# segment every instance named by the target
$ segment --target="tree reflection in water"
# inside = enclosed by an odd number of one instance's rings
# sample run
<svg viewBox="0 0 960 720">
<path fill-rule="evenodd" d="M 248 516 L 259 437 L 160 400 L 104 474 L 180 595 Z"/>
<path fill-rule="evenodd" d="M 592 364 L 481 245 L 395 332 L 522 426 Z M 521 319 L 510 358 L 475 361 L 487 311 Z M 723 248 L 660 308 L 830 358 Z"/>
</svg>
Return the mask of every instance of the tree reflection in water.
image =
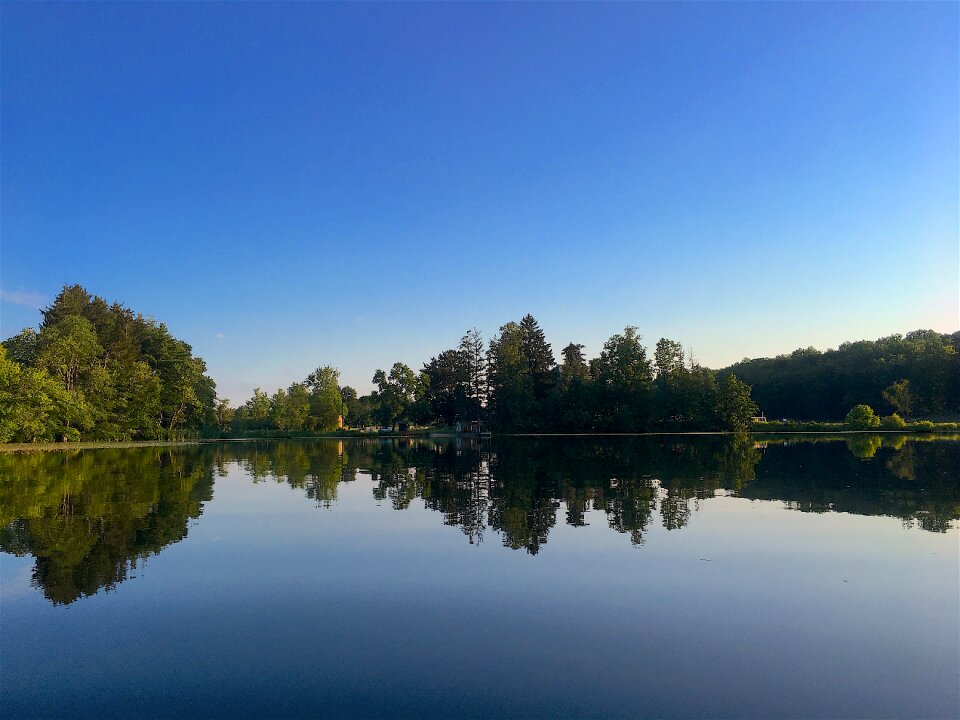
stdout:
<svg viewBox="0 0 960 720">
<path fill-rule="evenodd" d="M 212 498 L 214 466 L 207 455 L 194 449 L 153 447 L 141 448 L 0 455 L 0 550 L 17 555 L 32 554 L 36 560 L 32 581 L 53 604 L 68 603 L 125 581 L 150 556 L 187 536 L 189 521 L 200 516 L 203 503 Z"/>
<path fill-rule="evenodd" d="M 594 514 L 639 547 L 656 516 L 667 531 L 685 528 L 703 501 L 721 492 L 755 500 L 779 500 L 792 510 L 895 516 L 908 526 L 944 533 L 960 515 L 960 444 L 955 439 L 919 438 L 891 435 L 860 435 L 841 438 L 773 438 L 760 442 L 746 436 L 611 438 L 505 438 L 479 443 L 449 439 L 266 441 L 0 455 L 0 550 L 36 558 L 32 581 L 52 603 L 69 603 L 130 578 L 148 557 L 187 536 L 191 519 L 200 518 L 204 503 L 211 500 L 215 478 L 238 467 L 255 482 L 278 481 L 300 491 L 322 508 L 335 508 L 339 484 L 370 478 L 374 500 L 402 511 L 416 504 L 442 515 L 444 524 L 460 528 L 470 543 L 480 543 L 493 531 L 506 547 L 539 554 L 559 519 L 572 526 L 587 525 Z"/>
</svg>

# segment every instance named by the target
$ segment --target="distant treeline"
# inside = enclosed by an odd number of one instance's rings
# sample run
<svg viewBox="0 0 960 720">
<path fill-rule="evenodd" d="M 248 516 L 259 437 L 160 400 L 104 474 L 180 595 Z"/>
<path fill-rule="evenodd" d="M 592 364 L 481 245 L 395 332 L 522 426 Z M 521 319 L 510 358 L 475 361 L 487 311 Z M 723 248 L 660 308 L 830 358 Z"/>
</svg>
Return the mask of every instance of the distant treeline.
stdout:
<svg viewBox="0 0 960 720">
<path fill-rule="evenodd" d="M 445 350 L 429 360 L 418 373 L 403 363 L 395 363 L 389 371 L 377 370 L 372 379 L 378 389 L 360 398 L 352 387 L 340 388 L 340 412 L 346 424 L 356 426 L 414 424 L 463 425 L 478 420 L 500 432 L 637 432 L 655 429 L 686 430 L 746 430 L 757 408 L 750 398 L 750 388 L 730 373 L 719 379 L 714 372 L 686 360 L 681 344 L 662 338 L 657 344 L 652 360 L 634 326 L 608 339 L 599 356 L 587 362 L 581 345 L 571 343 L 563 349 L 559 365 L 537 321 L 529 314 L 520 321 L 505 324 L 487 346 L 477 330 L 468 331 L 456 348 Z M 221 417 L 223 431 L 326 429 L 339 418 L 333 407 L 336 400 L 337 372 L 324 366 L 302 381 L 270 396 L 259 390 L 231 417 Z"/>
<path fill-rule="evenodd" d="M 478 421 L 498 432 L 622 432 L 747 429 L 759 406 L 771 419 L 836 420 L 846 417 L 851 426 L 875 427 L 881 420 L 872 411 L 899 413 L 884 427 L 900 427 L 902 419 L 924 414 L 957 414 L 960 395 L 959 333 L 949 336 L 930 331 L 846 344 L 833 351 L 800 350 L 774 359 L 746 360 L 717 373 L 686 357 L 680 342 L 661 338 L 650 356 L 634 326 L 610 337 L 597 358 L 586 359 L 582 345 L 570 342 L 560 353 L 560 363 L 533 315 L 503 325 L 487 344 L 477 330 L 468 331 L 457 346 L 440 352 L 417 371 L 400 362 L 373 375 L 376 390 L 365 396 L 340 383 L 338 370 L 323 365 L 303 380 L 270 395 L 260 390 L 236 409 L 224 398 L 218 399 L 202 359 L 193 356 L 190 345 L 173 337 L 164 325 L 92 295 L 78 285 L 65 288 L 45 311 L 39 331 L 29 328 L 3 342 L 0 351 L 0 442 L 59 440 L 119 440 L 265 432 L 326 432 L 344 426 L 453 425 Z"/>
<path fill-rule="evenodd" d="M 893 410 L 905 418 L 932 416 L 956 417 L 960 411 L 960 332 L 949 335 L 929 330 L 918 330 L 902 335 L 896 334 L 873 341 L 866 340 L 841 344 L 839 348 L 822 352 L 812 348 L 802 349 L 770 359 L 745 359 L 720 372 L 721 376 L 730 372 L 751 386 L 753 398 L 768 417 L 801 420 L 840 421 L 854 406 L 865 404 L 884 414 Z"/>
</svg>

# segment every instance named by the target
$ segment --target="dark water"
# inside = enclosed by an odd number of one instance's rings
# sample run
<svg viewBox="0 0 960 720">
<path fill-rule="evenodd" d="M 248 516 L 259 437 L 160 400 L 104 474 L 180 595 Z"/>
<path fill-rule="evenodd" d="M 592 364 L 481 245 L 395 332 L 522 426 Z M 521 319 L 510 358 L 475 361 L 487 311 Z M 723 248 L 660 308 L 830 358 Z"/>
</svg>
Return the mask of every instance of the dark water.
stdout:
<svg viewBox="0 0 960 720">
<path fill-rule="evenodd" d="M 0 455 L 0 674 L 3 717 L 394 717 L 958 717 L 960 703 L 960 440 L 861 435 L 849 440 L 755 441 L 734 438 L 506 439 L 477 444 L 427 441 L 290 441 Z"/>
</svg>

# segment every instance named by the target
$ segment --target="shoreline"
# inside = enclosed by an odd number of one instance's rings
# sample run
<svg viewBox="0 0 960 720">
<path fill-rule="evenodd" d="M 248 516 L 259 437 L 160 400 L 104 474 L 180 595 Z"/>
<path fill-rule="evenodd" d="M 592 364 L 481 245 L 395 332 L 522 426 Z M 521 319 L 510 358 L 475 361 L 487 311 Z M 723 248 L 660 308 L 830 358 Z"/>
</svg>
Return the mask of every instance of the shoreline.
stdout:
<svg viewBox="0 0 960 720">
<path fill-rule="evenodd" d="M 419 433 L 412 434 L 343 435 L 331 434 L 321 434 L 309 436 L 274 437 L 201 438 L 171 441 L 157 440 L 32 443 L 0 443 L 0 454 L 9 453 L 52 452 L 103 449 L 127 449 L 149 447 L 170 447 L 224 443 L 238 443 L 301 440 L 374 440 L 397 439 L 454 439 L 458 437 L 455 433 Z M 762 437 L 777 436 L 826 436 L 892 435 L 913 436 L 921 438 L 960 439 L 960 434 L 951 430 L 927 432 L 904 430 L 872 430 L 798 430 L 794 431 L 774 430 L 753 430 L 742 433 L 726 431 L 704 431 L 617 433 L 495 433 L 490 439 L 500 437 L 521 437 L 534 438 L 541 437 L 568 438 L 641 437 L 728 436 L 742 435 Z M 462 439 L 475 440 L 474 436 L 464 435 Z"/>
</svg>

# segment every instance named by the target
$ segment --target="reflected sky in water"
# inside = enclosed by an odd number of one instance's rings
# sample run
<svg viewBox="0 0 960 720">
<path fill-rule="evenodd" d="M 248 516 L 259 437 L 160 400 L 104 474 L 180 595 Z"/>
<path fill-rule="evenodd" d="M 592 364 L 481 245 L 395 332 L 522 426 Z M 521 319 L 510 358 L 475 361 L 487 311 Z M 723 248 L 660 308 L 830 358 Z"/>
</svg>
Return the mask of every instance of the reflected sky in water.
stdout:
<svg viewBox="0 0 960 720">
<path fill-rule="evenodd" d="M 6 716 L 575 717 L 956 717 L 960 709 L 959 442 L 947 439 L 857 436 L 843 440 L 757 442 L 737 438 L 506 439 L 480 445 L 442 441 L 290 441 L 0 456 L 2 710 Z"/>
</svg>

